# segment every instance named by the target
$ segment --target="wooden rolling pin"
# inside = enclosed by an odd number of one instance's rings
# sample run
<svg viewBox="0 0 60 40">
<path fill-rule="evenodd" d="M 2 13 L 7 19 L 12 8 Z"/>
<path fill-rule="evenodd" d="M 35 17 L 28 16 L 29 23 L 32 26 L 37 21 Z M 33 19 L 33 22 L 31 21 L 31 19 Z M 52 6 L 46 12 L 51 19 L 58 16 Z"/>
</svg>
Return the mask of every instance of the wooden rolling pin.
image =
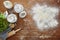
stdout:
<svg viewBox="0 0 60 40">
<path fill-rule="evenodd" d="M 15 34 L 17 34 L 15 33 L 21 30 L 21 27 L 20 29 L 14 30 L 8 33 L 8 37 L 13 36 Z"/>
</svg>

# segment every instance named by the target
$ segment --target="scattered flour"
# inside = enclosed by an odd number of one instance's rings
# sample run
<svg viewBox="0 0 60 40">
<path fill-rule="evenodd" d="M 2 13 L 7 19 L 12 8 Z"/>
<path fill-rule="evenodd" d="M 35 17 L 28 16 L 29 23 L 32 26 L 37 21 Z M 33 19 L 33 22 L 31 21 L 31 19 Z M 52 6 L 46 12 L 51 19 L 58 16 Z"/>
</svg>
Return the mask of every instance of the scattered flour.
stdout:
<svg viewBox="0 0 60 40">
<path fill-rule="evenodd" d="M 32 7 L 32 11 L 31 11 L 33 15 L 33 19 L 37 25 L 38 28 L 42 30 L 51 28 L 55 28 L 58 24 L 58 22 L 56 18 L 57 14 L 58 16 L 59 9 L 56 7 L 52 7 L 45 5 L 36 4 L 36 5 Z"/>
</svg>

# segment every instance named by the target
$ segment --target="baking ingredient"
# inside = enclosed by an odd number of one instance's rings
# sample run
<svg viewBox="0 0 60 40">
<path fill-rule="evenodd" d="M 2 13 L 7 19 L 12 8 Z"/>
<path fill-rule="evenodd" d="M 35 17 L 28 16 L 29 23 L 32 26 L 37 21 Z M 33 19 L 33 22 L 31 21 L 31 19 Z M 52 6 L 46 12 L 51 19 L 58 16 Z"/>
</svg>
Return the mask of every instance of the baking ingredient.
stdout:
<svg viewBox="0 0 60 40">
<path fill-rule="evenodd" d="M 23 12 L 19 13 L 19 17 L 22 18 L 26 17 L 27 13 L 26 15 L 26 11 L 21 11 Z"/>
<path fill-rule="evenodd" d="M 11 9 L 13 6 L 13 4 L 9 1 L 4 1 L 3 3 L 4 5 L 7 9 Z"/>
<path fill-rule="evenodd" d="M 13 29 L 15 26 L 15 24 L 9 24 L 9 26 Z"/>
<path fill-rule="evenodd" d="M 58 24 L 58 20 L 57 22 L 56 16 L 58 15 L 59 9 L 57 7 L 53 7 L 45 5 L 36 4 L 36 5 L 32 7 L 32 11 L 31 12 L 33 16 L 34 17 L 32 17 L 36 24 L 38 29 L 43 30 L 44 30 L 51 28 L 55 28 Z"/>
<path fill-rule="evenodd" d="M 24 9 L 23 5 L 19 4 L 15 4 L 14 7 L 15 12 L 18 13 L 22 12 Z"/>
<path fill-rule="evenodd" d="M 0 33 L 6 30 L 7 29 L 9 24 L 5 18 L 5 17 L 0 11 Z"/>
<path fill-rule="evenodd" d="M 17 16 L 14 14 L 9 14 L 7 17 L 7 21 L 11 23 L 15 23 L 17 20 Z"/>
</svg>

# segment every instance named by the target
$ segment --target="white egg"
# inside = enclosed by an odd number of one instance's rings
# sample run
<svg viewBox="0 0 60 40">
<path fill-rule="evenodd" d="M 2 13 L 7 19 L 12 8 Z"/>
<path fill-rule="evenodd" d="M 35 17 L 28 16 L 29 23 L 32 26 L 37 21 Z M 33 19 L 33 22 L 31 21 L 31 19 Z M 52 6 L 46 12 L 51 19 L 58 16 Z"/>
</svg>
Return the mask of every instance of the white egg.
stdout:
<svg viewBox="0 0 60 40">
<path fill-rule="evenodd" d="M 19 4 L 15 4 L 14 9 L 16 13 L 19 13 L 23 11 L 24 9 L 23 5 Z"/>
<path fill-rule="evenodd" d="M 14 14 L 10 14 L 9 16 L 8 14 L 7 20 L 8 22 L 13 23 L 17 21 L 17 16 Z"/>
<path fill-rule="evenodd" d="M 13 4 L 9 1 L 4 1 L 3 3 L 6 8 L 9 9 L 13 7 Z"/>
<path fill-rule="evenodd" d="M 19 13 L 19 17 L 22 18 L 26 17 L 26 15 L 27 15 L 25 11 L 21 11 L 23 12 Z"/>
</svg>

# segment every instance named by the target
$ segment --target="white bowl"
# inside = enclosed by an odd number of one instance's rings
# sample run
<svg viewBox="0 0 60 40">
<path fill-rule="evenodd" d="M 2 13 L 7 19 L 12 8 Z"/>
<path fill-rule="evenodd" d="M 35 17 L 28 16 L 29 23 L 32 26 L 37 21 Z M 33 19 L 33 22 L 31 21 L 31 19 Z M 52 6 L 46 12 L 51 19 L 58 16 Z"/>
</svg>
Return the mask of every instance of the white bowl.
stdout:
<svg viewBox="0 0 60 40">
<path fill-rule="evenodd" d="M 11 23 L 15 23 L 17 20 L 17 16 L 15 14 L 11 14 L 7 16 L 7 21 Z"/>
<path fill-rule="evenodd" d="M 23 5 L 19 4 L 15 4 L 14 7 L 14 11 L 17 13 L 19 13 L 23 11 L 24 9 Z"/>
<path fill-rule="evenodd" d="M 19 17 L 22 18 L 26 17 L 27 13 L 26 15 L 26 11 L 21 11 L 23 12 L 19 13 Z"/>
<path fill-rule="evenodd" d="M 6 19 L 8 15 L 8 11 L 5 11 L 4 14 L 4 15 Z"/>
<path fill-rule="evenodd" d="M 4 5 L 7 9 L 11 9 L 13 6 L 13 4 L 9 1 L 4 1 L 3 3 Z"/>
</svg>

